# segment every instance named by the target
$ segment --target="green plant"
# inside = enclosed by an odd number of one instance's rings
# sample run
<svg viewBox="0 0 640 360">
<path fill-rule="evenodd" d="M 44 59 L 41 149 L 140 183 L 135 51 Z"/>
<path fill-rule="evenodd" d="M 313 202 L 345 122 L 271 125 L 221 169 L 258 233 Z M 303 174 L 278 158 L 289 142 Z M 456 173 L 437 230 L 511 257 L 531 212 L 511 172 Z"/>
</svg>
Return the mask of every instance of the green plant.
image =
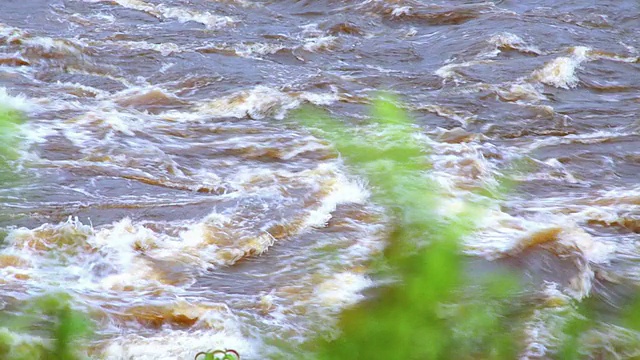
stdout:
<svg viewBox="0 0 640 360">
<path fill-rule="evenodd" d="M 82 358 L 83 342 L 91 332 L 90 322 L 84 314 L 72 308 L 70 302 L 70 297 L 65 294 L 51 294 L 34 299 L 15 311 L 19 315 L 10 316 L 6 310 L 0 313 L 0 359 L 12 360 L 37 359 L 73 360 Z M 5 186 L 10 185 L 17 177 L 12 164 L 18 157 L 20 125 L 23 121 L 23 116 L 19 111 L 6 107 L 0 106 L 0 185 Z M 5 233 L 4 229 L 0 229 L 0 239 L 4 239 Z"/>
<path fill-rule="evenodd" d="M 23 116 L 19 111 L 6 107 L 0 105 L 0 159 L 7 160 L 11 160 L 15 159 L 17 155 L 16 148 L 19 143 L 19 140 L 16 135 L 19 129 L 19 125 L 23 122 Z"/>
<path fill-rule="evenodd" d="M 473 231 L 475 219 L 482 214 L 481 204 L 467 203 L 459 213 L 441 216 L 438 210 L 442 199 L 438 187 L 425 176 L 430 167 L 427 149 L 417 136 L 415 127 L 395 100 L 386 95 L 374 102 L 373 123 L 366 128 L 350 129 L 339 121 L 316 111 L 307 111 L 297 115 L 304 123 L 333 144 L 348 165 L 367 180 L 372 190 L 374 199 L 388 209 L 392 217 L 393 227 L 384 255 L 374 268 L 383 276 L 398 279 L 392 285 L 382 288 L 375 297 L 343 312 L 339 324 L 342 333 L 335 339 L 316 340 L 314 357 L 320 359 L 498 359 L 515 358 L 518 348 L 518 340 L 509 313 L 513 311 L 512 299 L 517 296 L 518 284 L 513 278 L 502 274 L 471 278 L 465 270 L 460 245 L 462 237 Z"/>
<path fill-rule="evenodd" d="M 33 300 L 19 310 L 17 315 L 11 318 L 5 315 L 0 328 L 0 358 L 8 360 L 37 359 L 74 360 L 83 358 L 84 342 L 91 333 L 91 323 L 83 313 L 72 308 L 70 302 L 70 297 L 65 294 L 50 294 Z"/>
<path fill-rule="evenodd" d="M 20 124 L 23 122 L 23 114 L 18 111 L 0 104 L 0 185 L 5 186 L 15 180 L 15 170 L 11 163 L 18 159 L 18 152 L 17 150 L 20 144 L 19 131 Z"/>
</svg>

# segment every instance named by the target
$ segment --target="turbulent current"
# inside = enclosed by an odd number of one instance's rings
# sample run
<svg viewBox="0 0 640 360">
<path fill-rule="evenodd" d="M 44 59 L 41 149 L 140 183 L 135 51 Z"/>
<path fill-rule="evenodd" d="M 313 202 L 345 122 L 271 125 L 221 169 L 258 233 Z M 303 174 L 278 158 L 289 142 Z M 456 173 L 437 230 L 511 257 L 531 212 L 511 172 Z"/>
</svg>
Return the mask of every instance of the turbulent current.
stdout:
<svg viewBox="0 0 640 360">
<path fill-rule="evenodd" d="M 375 283 L 367 274 L 367 261 L 384 247 L 385 213 L 369 199 L 367 184 L 342 163 L 340 156 L 325 142 L 287 120 L 289 112 L 307 103 L 322 107 L 353 128 L 366 122 L 371 92 L 382 89 L 399 94 L 415 120 L 433 162 L 433 176 L 448 200 L 445 209 L 453 211 L 480 188 L 492 188 L 503 175 L 515 179 L 516 187 L 478 222 L 479 231 L 464 241 L 469 257 L 522 269 L 541 300 L 529 318 L 524 358 L 546 358 L 552 335 L 547 329 L 556 308 L 570 299 L 594 298 L 613 308 L 640 283 L 640 121 L 640 3 L 636 1 L 555 1 L 283 0 L 1 0 L 0 5 L 0 103 L 25 112 L 19 158 L 15 163 L 19 179 L 0 188 L 0 306 L 9 311 L 24 301 L 50 291 L 63 291 L 96 322 L 97 334 L 91 355 L 111 359 L 192 359 L 196 353 L 213 348 L 233 348 L 250 360 L 275 352 L 278 339 L 299 344 L 319 329 L 330 329 L 339 310 L 364 298 L 362 291 Z"/>
</svg>

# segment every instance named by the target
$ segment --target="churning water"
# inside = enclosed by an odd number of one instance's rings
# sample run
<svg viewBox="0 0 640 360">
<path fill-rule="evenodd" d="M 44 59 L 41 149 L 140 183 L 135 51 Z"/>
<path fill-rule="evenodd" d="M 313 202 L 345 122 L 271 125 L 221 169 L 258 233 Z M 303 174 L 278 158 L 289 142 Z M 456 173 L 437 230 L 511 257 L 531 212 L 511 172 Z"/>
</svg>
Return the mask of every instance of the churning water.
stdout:
<svg viewBox="0 0 640 360">
<path fill-rule="evenodd" d="M 479 225 L 480 231 L 466 241 L 466 251 L 473 257 L 514 264 L 537 280 L 541 296 L 553 300 L 594 296 L 612 304 L 640 282 L 640 181 L 640 67 L 640 3 L 636 1 L 516 1 L 322 0 L 318 1 L 182 0 L 3 0 L 0 4 L 0 102 L 24 111 L 28 116 L 18 165 L 26 179 L 0 190 L 0 223 L 7 236 L 0 250 L 0 301 L 4 308 L 51 290 L 65 290 L 98 324 L 99 338 L 92 351 L 110 359 L 188 359 L 209 348 L 234 348 L 250 360 L 272 351 L 271 339 L 304 340 L 318 325 L 329 326 L 340 308 L 358 301 L 372 280 L 367 277 L 366 261 L 383 247 L 385 219 L 381 210 L 369 201 L 367 185 L 348 171 L 332 148 L 303 129 L 284 121 L 290 111 L 310 102 L 355 125 L 366 115 L 369 95 L 376 89 L 400 93 L 432 150 L 433 174 L 454 207 L 476 189 L 493 185 L 511 162 L 526 163 L 525 171 L 507 174 L 517 180 L 517 191 L 490 209 Z M 553 311 L 542 308 L 531 315 L 525 357 L 545 358 L 545 321 Z"/>
</svg>

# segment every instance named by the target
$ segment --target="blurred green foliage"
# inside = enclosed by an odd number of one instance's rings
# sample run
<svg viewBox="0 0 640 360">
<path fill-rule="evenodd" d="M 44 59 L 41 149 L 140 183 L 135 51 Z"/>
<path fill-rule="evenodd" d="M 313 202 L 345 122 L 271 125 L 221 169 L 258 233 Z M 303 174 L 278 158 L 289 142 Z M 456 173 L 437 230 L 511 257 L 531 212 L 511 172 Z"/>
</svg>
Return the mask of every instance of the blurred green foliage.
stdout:
<svg viewBox="0 0 640 360">
<path fill-rule="evenodd" d="M 373 104 L 372 123 L 354 128 L 316 109 L 306 109 L 295 115 L 297 120 L 316 133 L 318 137 L 328 139 L 352 170 L 367 180 L 376 202 L 386 207 L 391 217 L 392 227 L 385 252 L 372 266 L 375 276 L 394 280 L 391 284 L 375 289 L 375 295 L 351 308 L 342 311 L 339 322 L 339 334 L 333 338 L 319 336 L 306 344 L 307 354 L 295 356 L 319 359 L 412 359 L 420 360 L 447 359 L 517 359 L 524 350 L 526 318 L 536 306 L 528 303 L 516 276 L 495 270 L 479 275 L 468 268 L 461 247 L 463 237 L 474 231 L 474 224 L 483 214 L 483 204 L 466 202 L 457 213 L 443 215 L 439 208 L 443 203 L 442 191 L 429 178 L 429 151 L 414 125 L 394 97 L 382 94 Z M 550 328 L 555 344 L 551 343 L 547 354 L 559 359 L 591 358 L 595 354 L 609 354 L 605 343 L 596 351 L 585 351 L 589 336 L 598 337 L 596 317 L 589 305 L 569 303 L 565 310 L 553 311 L 558 326 Z M 498 187 L 479 191 L 486 201 L 501 197 L 514 185 L 502 178 Z M 627 319 L 640 319 L 640 302 L 626 311 Z M 635 328 L 628 320 L 626 327 Z"/>
<path fill-rule="evenodd" d="M 518 347 L 507 313 L 512 310 L 510 300 L 517 295 L 518 285 L 514 279 L 505 275 L 471 279 L 465 271 L 460 246 L 462 237 L 473 231 L 474 219 L 481 215 L 482 204 L 466 204 L 460 213 L 445 217 L 440 214 L 441 196 L 437 186 L 425 176 L 430 167 L 428 160 L 428 150 L 417 136 L 416 128 L 394 99 L 386 95 L 374 103 L 373 120 L 368 129 L 352 129 L 337 120 L 311 109 L 297 115 L 306 125 L 331 142 L 350 166 L 368 181 L 376 202 L 385 206 L 392 216 L 393 228 L 384 255 L 376 264 L 379 275 L 395 279 L 394 284 L 381 289 L 375 297 L 343 312 L 340 323 L 341 334 L 335 339 L 321 340 L 315 344 L 314 358 L 323 359 L 499 359 L 516 358 Z"/>
<path fill-rule="evenodd" d="M 0 186 L 3 186 L 11 182 L 16 180 L 16 173 L 15 168 L 12 164 L 18 157 L 18 149 L 20 144 L 19 129 L 24 120 L 23 114 L 17 110 L 4 106 L 0 103 Z"/>
<path fill-rule="evenodd" d="M 6 165 L 6 160 L 15 160 L 17 156 L 17 152 L 16 149 L 19 143 L 17 135 L 19 129 L 19 125 L 23 122 L 23 116 L 19 111 L 6 107 L 0 106 L 0 158 L 3 162 L 0 165 Z"/>
<path fill-rule="evenodd" d="M 21 112 L 0 104 L 0 189 L 10 188 L 18 184 L 21 178 L 15 164 L 19 154 L 18 151 L 20 144 L 20 124 L 23 123 L 24 117 Z M 0 207 L 0 223 L 11 217 L 5 208 Z M 6 232 L 0 228 L 0 246 L 6 237 Z M 5 200 L 0 194 L 0 201 Z"/>
<path fill-rule="evenodd" d="M 0 315 L 0 359 L 7 360 L 39 359 L 44 360 L 74 360 L 84 358 L 84 341 L 91 332 L 90 321 L 83 313 L 73 309 L 68 295 L 60 293 L 46 295 L 29 301 L 26 305 L 12 311 L 3 311 Z M 14 166 L 14 162 L 18 159 L 20 142 L 20 126 L 24 120 L 23 114 L 16 110 L 0 105 L 0 185 L 5 186 L 11 186 L 18 178 L 17 171 Z M 4 238 L 6 234 L 5 229 L 0 229 L 0 239 Z"/>
<path fill-rule="evenodd" d="M 4 314 L 0 327 L 0 359 L 11 360 L 75 360 L 84 358 L 86 340 L 91 333 L 91 321 L 81 312 L 73 309 L 70 304 L 70 297 L 64 293 L 46 295 L 31 301 L 16 311 L 14 316 L 10 317 Z"/>
</svg>

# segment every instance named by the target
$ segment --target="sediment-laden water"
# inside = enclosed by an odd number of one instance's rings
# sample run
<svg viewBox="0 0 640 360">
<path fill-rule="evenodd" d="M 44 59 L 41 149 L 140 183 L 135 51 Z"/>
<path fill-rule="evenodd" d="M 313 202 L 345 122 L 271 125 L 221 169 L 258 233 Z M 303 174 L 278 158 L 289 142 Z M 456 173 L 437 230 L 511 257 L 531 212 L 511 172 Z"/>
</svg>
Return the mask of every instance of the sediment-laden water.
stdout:
<svg viewBox="0 0 640 360">
<path fill-rule="evenodd" d="M 640 181 L 640 64 L 640 5 L 637 1 L 565 2 L 359 0 L 351 1 L 147 0 L 7 0 L 0 2 L 0 101 L 27 114 L 20 159 L 15 163 L 22 178 L 0 189 L 0 224 L 7 234 L 0 251 L 0 302 L 7 311 L 23 301 L 52 290 L 70 292 L 77 307 L 88 312 L 97 323 L 99 336 L 92 353 L 111 359 L 188 359 L 209 348 L 234 348 L 249 360 L 274 351 L 272 340 L 302 341 L 320 327 L 329 327 L 340 308 L 362 299 L 361 291 L 374 283 L 367 275 L 366 261 L 384 246 L 385 220 L 382 210 L 370 201 L 366 183 L 354 176 L 328 144 L 286 120 L 288 112 L 308 103 L 323 107 L 353 127 L 365 123 L 371 91 L 387 90 L 399 93 L 432 150 L 433 174 L 453 209 L 481 188 L 492 188 L 504 174 L 516 180 L 516 190 L 490 208 L 464 246 L 469 256 L 517 266 L 530 278 L 543 303 L 530 316 L 524 357 L 545 359 L 551 334 L 545 330 L 556 306 L 571 298 L 595 297 L 614 306 L 637 287 L 640 277 Z M 524 164 L 519 171 L 508 170 L 513 163 Z"/>
</svg>

